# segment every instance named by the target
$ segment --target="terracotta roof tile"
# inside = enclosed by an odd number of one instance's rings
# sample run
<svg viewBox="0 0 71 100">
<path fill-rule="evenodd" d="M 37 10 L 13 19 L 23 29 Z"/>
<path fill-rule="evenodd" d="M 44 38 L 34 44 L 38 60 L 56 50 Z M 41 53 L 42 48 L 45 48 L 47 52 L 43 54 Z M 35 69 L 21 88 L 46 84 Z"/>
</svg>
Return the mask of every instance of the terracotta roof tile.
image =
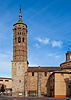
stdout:
<svg viewBox="0 0 71 100">
<path fill-rule="evenodd" d="M 28 67 L 28 72 L 44 72 L 53 71 L 60 70 L 60 67 Z"/>
</svg>

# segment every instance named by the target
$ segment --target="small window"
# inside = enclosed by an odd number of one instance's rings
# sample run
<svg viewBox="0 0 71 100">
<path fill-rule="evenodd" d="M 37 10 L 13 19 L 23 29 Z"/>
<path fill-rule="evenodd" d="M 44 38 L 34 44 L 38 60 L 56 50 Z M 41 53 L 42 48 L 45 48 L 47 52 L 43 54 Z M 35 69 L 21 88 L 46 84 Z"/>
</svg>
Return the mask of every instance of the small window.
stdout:
<svg viewBox="0 0 71 100">
<path fill-rule="evenodd" d="M 32 72 L 32 76 L 34 76 L 34 72 Z"/>
<path fill-rule="evenodd" d="M 7 82 L 10 80 L 5 80 Z"/>
<path fill-rule="evenodd" d="M 21 36 L 21 31 L 20 34 Z"/>
<path fill-rule="evenodd" d="M 22 28 L 17 28 L 20 29 Z"/>
<path fill-rule="evenodd" d="M 71 88 L 71 85 L 67 86 L 70 88 Z"/>
<path fill-rule="evenodd" d="M 21 80 L 19 80 L 19 83 L 21 83 Z"/>
<path fill-rule="evenodd" d="M 24 36 L 22 40 L 23 40 L 24 43 Z"/>
<path fill-rule="evenodd" d="M 45 72 L 45 76 L 47 76 L 47 72 Z"/>
<path fill-rule="evenodd" d="M 21 37 L 18 37 L 18 43 L 21 43 Z"/>
<path fill-rule="evenodd" d="M 15 29 L 16 31 L 16 28 Z"/>
</svg>

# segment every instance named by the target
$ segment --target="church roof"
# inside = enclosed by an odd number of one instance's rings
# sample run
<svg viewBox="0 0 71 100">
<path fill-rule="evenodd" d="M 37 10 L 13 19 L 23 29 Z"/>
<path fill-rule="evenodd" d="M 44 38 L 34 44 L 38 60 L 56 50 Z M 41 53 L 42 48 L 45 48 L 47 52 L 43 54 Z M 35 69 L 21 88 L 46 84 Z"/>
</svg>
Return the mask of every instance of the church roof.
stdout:
<svg viewBox="0 0 71 100">
<path fill-rule="evenodd" d="M 7 79 L 12 80 L 12 78 L 0 77 L 0 79 Z"/>
<path fill-rule="evenodd" d="M 61 69 L 71 69 L 71 60 L 67 61 L 66 61 L 60 64 Z"/>
<path fill-rule="evenodd" d="M 60 67 L 28 67 L 28 72 L 42 72 L 55 71 L 60 70 Z"/>
</svg>

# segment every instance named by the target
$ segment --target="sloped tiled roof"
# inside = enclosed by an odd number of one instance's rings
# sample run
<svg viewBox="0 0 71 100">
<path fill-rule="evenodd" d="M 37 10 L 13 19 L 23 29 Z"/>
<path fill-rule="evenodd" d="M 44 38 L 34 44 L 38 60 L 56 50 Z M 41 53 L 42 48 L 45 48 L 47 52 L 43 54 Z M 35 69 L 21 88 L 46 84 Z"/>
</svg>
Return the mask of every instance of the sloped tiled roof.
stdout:
<svg viewBox="0 0 71 100">
<path fill-rule="evenodd" d="M 8 78 L 0 77 L 0 79 L 7 79 L 12 80 L 12 78 Z"/>
<path fill-rule="evenodd" d="M 49 72 L 47 71 L 51 72 L 49 71 L 55 71 L 60 70 L 60 67 L 28 67 L 28 72 Z"/>
</svg>

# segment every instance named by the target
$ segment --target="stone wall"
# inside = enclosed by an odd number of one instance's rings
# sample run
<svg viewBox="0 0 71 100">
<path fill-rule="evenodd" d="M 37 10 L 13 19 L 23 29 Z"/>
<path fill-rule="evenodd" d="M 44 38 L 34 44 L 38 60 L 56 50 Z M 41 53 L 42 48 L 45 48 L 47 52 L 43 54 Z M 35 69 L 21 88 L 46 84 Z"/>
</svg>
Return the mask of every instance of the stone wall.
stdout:
<svg viewBox="0 0 71 100">
<path fill-rule="evenodd" d="M 24 98 L 25 92 L 25 87 L 24 89 L 25 85 L 24 86 L 25 78 L 25 73 L 27 70 L 27 62 L 12 62 L 12 92 L 13 94 L 12 95 L 17 97 L 18 96 L 23 96 Z"/>
<path fill-rule="evenodd" d="M 32 92 L 36 92 L 36 95 L 34 96 L 40 96 L 38 95 L 43 96 L 47 96 L 47 84 L 48 78 L 50 74 L 51 73 L 47 72 L 47 76 L 45 76 L 45 72 L 34 72 L 34 76 L 32 76 L 32 72 L 28 72 L 27 81 L 27 85 L 28 95 L 29 97 L 29 94 L 30 90 L 32 94 Z"/>
</svg>

